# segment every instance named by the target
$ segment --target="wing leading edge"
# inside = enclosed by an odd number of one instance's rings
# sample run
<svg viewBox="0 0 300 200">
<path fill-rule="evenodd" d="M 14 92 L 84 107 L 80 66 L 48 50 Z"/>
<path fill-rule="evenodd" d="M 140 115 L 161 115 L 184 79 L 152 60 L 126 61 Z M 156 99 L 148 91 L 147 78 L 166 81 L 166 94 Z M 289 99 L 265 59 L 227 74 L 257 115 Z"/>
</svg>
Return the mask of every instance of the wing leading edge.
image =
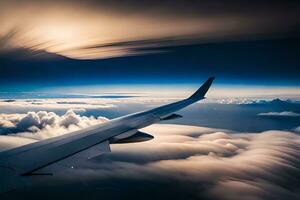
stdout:
<svg viewBox="0 0 300 200">
<path fill-rule="evenodd" d="M 132 114 L 117 118 L 104 123 L 57 137 L 52 138 L 26 145 L 0 153 L 0 166 L 12 169 L 20 175 L 27 175 L 32 173 L 47 166 L 69 157 L 78 154 L 104 142 L 107 142 L 117 137 L 122 138 L 124 142 L 126 137 L 130 139 L 135 138 L 132 136 L 139 132 L 139 138 L 142 134 L 137 130 L 165 119 L 171 119 L 175 116 L 173 113 L 204 98 L 214 79 L 212 76 L 192 95 L 188 98 L 180 101 L 142 112 Z"/>
</svg>

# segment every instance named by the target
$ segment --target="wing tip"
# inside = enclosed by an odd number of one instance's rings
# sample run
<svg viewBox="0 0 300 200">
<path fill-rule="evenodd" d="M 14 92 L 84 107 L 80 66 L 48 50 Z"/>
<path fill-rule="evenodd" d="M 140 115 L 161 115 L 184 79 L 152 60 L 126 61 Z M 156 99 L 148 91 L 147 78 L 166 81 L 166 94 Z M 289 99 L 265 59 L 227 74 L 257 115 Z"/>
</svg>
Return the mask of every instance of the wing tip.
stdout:
<svg viewBox="0 0 300 200">
<path fill-rule="evenodd" d="M 211 86 L 215 78 L 216 77 L 212 76 L 208 78 L 195 93 L 188 98 L 190 99 L 199 100 L 204 98 L 205 95 Z"/>
</svg>

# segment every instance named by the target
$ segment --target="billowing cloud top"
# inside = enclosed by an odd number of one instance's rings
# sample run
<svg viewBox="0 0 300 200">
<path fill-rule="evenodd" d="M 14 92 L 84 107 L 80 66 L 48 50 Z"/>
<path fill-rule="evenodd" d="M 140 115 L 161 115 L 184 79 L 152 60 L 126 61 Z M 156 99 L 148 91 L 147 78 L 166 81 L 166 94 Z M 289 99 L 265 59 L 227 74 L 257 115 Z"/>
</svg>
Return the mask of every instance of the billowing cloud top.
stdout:
<svg viewBox="0 0 300 200">
<path fill-rule="evenodd" d="M 12 135 L 16 138 L 16 146 L 20 145 L 19 144 L 18 137 L 27 138 L 37 140 L 46 139 L 52 137 L 58 136 L 63 134 L 81 129 L 96 124 L 108 121 L 108 119 L 104 117 L 100 117 L 96 118 L 92 116 L 91 117 L 81 116 L 75 113 L 74 110 L 68 110 L 64 115 L 60 116 L 52 112 L 41 111 L 37 112 L 29 112 L 26 114 L 0 114 L 0 135 Z M 4 138 L 0 138 L 0 140 L 5 142 L 8 138 L 8 136 Z M 5 144 L 3 148 L 0 144 L 0 150 L 7 149 Z M 14 147 L 14 144 L 9 145 Z"/>
</svg>

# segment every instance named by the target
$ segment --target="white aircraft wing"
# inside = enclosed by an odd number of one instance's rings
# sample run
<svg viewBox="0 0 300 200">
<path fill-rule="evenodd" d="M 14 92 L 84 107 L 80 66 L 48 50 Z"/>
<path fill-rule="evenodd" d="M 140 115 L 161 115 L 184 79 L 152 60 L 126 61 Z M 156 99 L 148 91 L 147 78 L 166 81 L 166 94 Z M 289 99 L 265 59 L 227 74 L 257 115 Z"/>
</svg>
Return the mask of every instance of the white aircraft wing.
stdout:
<svg viewBox="0 0 300 200">
<path fill-rule="evenodd" d="M 146 111 L 132 114 L 117 118 L 104 123 L 57 137 L 44 140 L 9 150 L 0 153 L 0 170 L 5 169 L 12 171 L 18 176 L 23 176 L 38 175 L 37 171 L 54 163 L 72 156 L 78 156 L 78 159 L 84 157 L 88 158 L 98 154 L 104 151 L 109 151 L 109 143 L 120 143 L 144 141 L 153 138 L 153 137 L 137 130 L 162 120 L 173 119 L 181 116 L 173 113 L 204 98 L 205 95 L 215 78 L 211 77 L 191 96 L 189 98 L 173 103 Z"/>
</svg>

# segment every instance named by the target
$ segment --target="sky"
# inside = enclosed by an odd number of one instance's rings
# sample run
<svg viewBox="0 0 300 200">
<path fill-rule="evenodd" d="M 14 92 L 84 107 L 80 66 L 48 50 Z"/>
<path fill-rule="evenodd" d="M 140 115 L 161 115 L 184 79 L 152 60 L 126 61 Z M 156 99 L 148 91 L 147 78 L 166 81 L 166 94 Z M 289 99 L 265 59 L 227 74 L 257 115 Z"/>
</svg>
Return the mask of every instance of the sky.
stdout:
<svg viewBox="0 0 300 200">
<path fill-rule="evenodd" d="M 291 0 L 254 0 L 250 1 L 234 0 L 148 0 L 83 0 L 22 0 L 0 1 L 0 153 L 6 150 L 86 128 L 96 124 L 105 123 L 114 118 L 150 109 L 188 97 L 210 76 L 216 77 L 205 99 L 177 112 L 182 118 L 164 121 L 140 130 L 155 136 L 153 140 L 141 143 L 121 144 L 111 144 L 111 151 L 87 160 L 71 157 L 42 169 L 46 172 L 54 172 L 54 176 L 22 177 L 26 187 L 0 196 L 6 199 L 61 199 L 199 199 L 230 200 L 234 199 L 259 200 L 269 199 L 292 200 L 300 199 L 300 160 L 299 155 L 300 135 L 300 37 L 300 2 Z"/>
<path fill-rule="evenodd" d="M 208 76 L 216 76 L 217 84 L 266 85 L 277 85 L 299 86 L 299 61 L 298 57 L 299 47 L 299 3 L 295 1 L 242 1 L 232 0 L 225 2 L 216 0 L 210 1 L 196 1 L 188 2 L 180 0 L 174 1 L 97 1 L 89 0 L 84 2 L 80 1 L 38 1 L 31 0 L 27 1 L 0 1 L 0 20 L 2 25 L 0 32 L 0 75 L 1 91 L 26 90 L 35 90 L 41 88 L 69 85 L 132 84 L 174 83 L 181 84 L 189 83 L 198 84 Z"/>
</svg>

